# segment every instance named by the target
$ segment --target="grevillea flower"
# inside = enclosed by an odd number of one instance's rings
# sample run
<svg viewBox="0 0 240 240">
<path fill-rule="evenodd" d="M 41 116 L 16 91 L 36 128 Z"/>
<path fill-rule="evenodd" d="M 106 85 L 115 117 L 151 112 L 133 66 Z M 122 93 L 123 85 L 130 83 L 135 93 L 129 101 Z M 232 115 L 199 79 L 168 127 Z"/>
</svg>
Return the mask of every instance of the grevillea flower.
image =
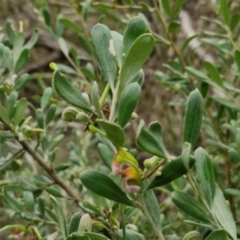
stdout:
<svg viewBox="0 0 240 240">
<path fill-rule="evenodd" d="M 112 164 L 112 171 L 116 174 L 122 175 L 124 179 L 124 185 L 127 190 L 132 193 L 137 191 L 141 188 L 137 185 L 139 184 L 141 180 L 142 172 L 140 168 L 138 167 L 138 163 L 134 156 L 129 153 L 125 150 L 124 149 L 120 149 L 115 155 Z"/>
</svg>

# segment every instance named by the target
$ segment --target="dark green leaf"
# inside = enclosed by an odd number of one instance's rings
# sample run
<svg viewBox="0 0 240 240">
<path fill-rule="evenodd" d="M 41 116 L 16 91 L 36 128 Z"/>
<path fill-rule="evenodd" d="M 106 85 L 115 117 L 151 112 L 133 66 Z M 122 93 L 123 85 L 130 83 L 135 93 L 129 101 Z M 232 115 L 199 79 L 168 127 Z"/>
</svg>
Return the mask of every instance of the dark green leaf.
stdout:
<svg viewBox="0 0 240 240">
<path fill-rule="evenodd" d="M 65 220 L 62 210 L 55 197 L 51 196 L 50 195 L 51 202 L 53 206 L 57 219 L 59 226 L 64 237 L 65 238 L 67 237 L 67 233 L 66 228 Z"/>
<path fill-rule="evenodd" d="M 45 207 L 44 200 L 40 197 L 38 200 L 38 205 L 39 211 L 41 214 L 43 218 L 45 215 Z"/>
<path fill-rule="evenodd" d="M 210 206 L 211 206 L 214 198 L 215 190 L 215 179 L 213 167 L 211 161 L 211 160 L 207 154 L 202 148 L 198 148 L 195 152 L 194 154 L 196 159 L 196 162 L 195 163 L 199 181 L 205 198 Z"/>
<path fill-rule="evenodd" d="M 26 73 L 22 75 L 16 80 L 16 81 L 13 88 L 15 91 L 18 91 L 22 89 L 26 84 L 30 78 L 30 75 Z"/>
<path fill-rule="evenodd" d="M 84 35 L 85 34 L 78 34 L 79 39 L 83 48 L 87 53 L 91 54 L 91 49 L 89 44 L 87 40 Z"/>
<path fill-rule="evenodd" d="M 132 5 L 133 3 L 133 1 L 131 0 L 124 0 L 125 3 L 129 5 Z"/>
<path fill-rule="evenodd" d="M 45 24 L 49 27 L 51 27 L 51 19 L 48 9 L 47 10 L 44 6 L 42 9 L 42 14 L 44 18 Z"/>
<path fill-rule="evenodd" d="M 239 72 L 240 70 L 240 51 L 239 50 L 235 50 L 234 55 L 235 61 L 237 65 Z"/>
<path fill-rule="evenodd" d="M 169 32 L 173 32 L 178 29 L 179 29 L 180 25 L 181 27 L 181 22 L 177 21 L 173 21 L 169 24 L 168 29 Z"/>
<path fill-rule="evenodd" d="M 81 212 L 77 212 L 73 214 L 70 220 L 68 232 L 68 236 L 74 232 L 78 231 L 79 224 L 81 217 L 82 213 L 81 215 Z"/>
<path fill-rule="evenodd" d="M 27 62 L 29 54 L 29 49 L 25 48 L 24 48 L 21 53 L 16 63 L 14 71 L 16 74 L 24 67 Z"/>
<path fill-rule="evenodd" d="M 222 79 L 220 76 L 220 75 L 216 68 L 209 62 L 205 61 L 204 64 L 205 67 L 208 72 L 208 73 L 214 82 L 215 81 L 219 86 L 223 86 Z"/>
<path fill-rule="evenodd" d="M 99 143 L 97 147 L 98 149 L 99 154 L 101 157 L 104 163 L 110 168 L 111 168 L 111 164 L 114 156 L 114 152 L 110 149 L 109 148 L 107 145 L 100 143 Z"/>
<path fill-rule="evenodd" d="M 28 211 L 33 212 L 34 212 L 34 197 L 32 192 L 28 191 L 24 191 L 23 194 L 23 199 L 26 207 Z"/>
<path fill-rule="evenodd" d="M 7 21 L 5 25 L 6 32 L 8 36 L 8 37 L 12 44 L 13 44 L 15 40 L 16 34 L 13 30 L 11 25 L 12 25 L 10 21 Z"/>
<path fill-rule="evenodd" d="M 185 52 L 184 51 L 191 41 L 199 35 L 200 34 L 194 34 L 194 35 L 186 39 L 187 40 L 183 43 L 182 47 L 181 52 Z"/>
<path fill-rule="evenodd" d="M 171 8 L 170 1 L 168 0 L 161 0 L 162 6 L 165 13 L 169 16 L 171 15 Z"/>
<path fill-rule="evenodd" d="M 100 119 L 96 121 L 101 124 L 101 125 L 104 129 L 106 133 L 108 139 L 117 147 L 122 147 L 125 139 L 125 137 L 123 129 L 117 124 Z"/>
<path fill-rule="evenodd" d="M 137 38 L 141 35 L 145 33 L 146 27 L 145 23 L 143 19 L 137 16 L 138 17 L 133 17 L 128 23 L 124 33 L 123 40 L 123 54 L 125 54 L 125 56 L 128 54 L 129 50 Z"/>
<path fill-rule="evenodd" d="M 182 211 L 187 214 L 196 219 L 205 222 L 209 222 L 209 216 L 207 215 L 205 210 L 203 209 L 201 204 L 196 200 L 190 196 L 183 192 L 177 191 L 173 191 L 172 194 L 172 200 L 175 205 Z"/>
<path fill-rule="evenodd" d="M 202 72 L 198 70 L 197 70 L 194 68 L 191 67 L 187 67 L 185 68 L 188 73 L 192 74 L 192 75 L 202 79 L 208 79 L 208 76 Z"/>
<path fill-rule="evenodd" d="M 120 188 L 114 181 L 105 175 L 97 171 L 89 170 L 85 170 L 85 171 L 81 173 L 80 178 L 81 181 L 84 186 L 93 192 L 108 199 L 112 200 L 125 205 L 132 206 L 134 207 L 134 204 Z"/>
<path fill-rule="evenodd" d="M 228 2 L 227 0 L 220 0 L 219 2 L 220 4 L 219 13 L 226 25 L 228 25 L 230 20 L 230 14 Z"/>
<path fill-rule="evenodd" d="M 21 98 L 23 99 L 20 99 L 16 106 L 14 117 L 14 124 L 15 126 L 19 125 L 22 120 L 23 119 L 25 115 L 25 111 L 27 107 L 28 103 L 28 100 L 27 102 L 26 98 Z"/>
<path fill-rule="evenodd" d="M 127 124 L 132 114 L 132 113 L 137 105 L 141 92 L 141 88 L 138 83 L 131 83 L 126 86 L 121 94 L 119 99 L 118 112 L 118 123 L 123 127 Z"/>
<path fill-rule="evenodd" d="M 161 231 L 161 227 L 160 216 L 161 215 L 160 208 L 159 204 L 153 190 L 149 190 L 149 191 L 143 193 L 144 205 L 145 203 L 146 208 L 150 215 L 156 227 L 159 231 Z M 148 178 L 141 183 L 141 188 L 144 189 L 148 187 L 150 182 Z"/>
<path fill-rule="evenodd" d="M 16 92 L 13 91 L 8 97 L 7 102 L 7 110 L 9 118 L 12 119 L 14 115 L 15 111 L 15 106 L 17 98 L 17 96 Z"/>
<path fill-rule="evenodd" d="M 174 160 L 173 160 L 164 167 L 161 172 L 161 175 L 156 177 L 155 178 L 148 187 L 147 190 L 150 189 L 167 184 L 176 179 L 182 176 L 188 172 L 183 164 L 182 159 L 183 158 L 179 157 Z M 190 169 L 194 164 L 195 160 L 192 158 L 190 158 Z"/>
<path fill-rule="evenodd" d="M 137 140 L 136 142 L 138 146 L 138 147 L 147 152 L 157 156 L 161 158 L 165 158 L 166 156 L 164 151 L 165 151 L 162 147 L 161 142 L 158 142 L 158 138 L 156 139 L 154 135 L 147 131 L 142 127 L 141 127 L 137 136 Z"/>
<path fill-rule="evenodd" d="M 3 190 L 3 192 L 4 198 L 9 207 L 11 208 L 18 213 L 21 213 L 23 210 L 21 204 L 7 193 L 7 192 Z"/>
<path fill-rule="evenodd" d="M 31 48 L 35 45 L 39 38 L 39 31 L 37 30 L 35 30 L 31 37 L 25 46 L 25 48 L 29 49 L 33 49 Z"/>
<path fill-rule="evenodd" d="M 240 111 L 240 107 L 239 106 L 228 99 L 224 98 L 216 97 L 217 96 L 212 96 L 211 99 L 213 99 L 215 101 L 228 108 L 235 111 Z"/>
<path fill-rule="evenodd" d="M 119 229 L 117 233 L 114 233 L 119 236 L 121 240 L 123 239 L 128 240 L 145 240 L 144 236 L 141 234 L 137 232 L 130 229 L 126 229 L 125 232 L 126 230 L 126 235 L 124 239 L 123 230 L 120 229 L 120 231 Z"/>
<path fill-rule="evenodd" d="M 38 124 L 38 127 L 43 129 L 44 127 L 44 114 L 42 109 L 40 108 L 36 110 L 36 116 Z"/>
<path fill-rule="evenodd" d="M 240 17 L 239 13 L 234 13 L 236 14 L 231 14 L 231 18 L 230 21 L 229 26 L 232 32 L 234 31 L 234 30 L 237 26 L 240 21 Z"/>
<path fill-rule="evenodd" d="M 112 41 L 112 38 L 111 33 L 107 26 L 106 26 L 102 24 L 98 24 L 93 27 L 93 28 L 91 32 L 91 36 L 94 48 L 95 53 L 102 73 L 104 78 L 110 85 L 113 90 L 116 76 L 116 71 L 117 71 L 113 52 L 109 50 L 111 50 L 111 45 L 110 41 Z"/>
<path fill-rule="evenodd" d="M 6 110 L 1 104 L 0 102 L 0 117 L 5 124 L 9 125 L 10 124 L 10 120 L 8 114 Z"/>
<path fill-rule="evenodd" d="M 45 123 L 46 126 L 52 121 L 55 115 L 56 111 L 56 109 L 57 109 L 55 104 L 52 104 L 49 109 L 46 116 Z"/>
<path fill-rule="evenodd" d="M 206 240 L 221 240 L 219 239 L 224 240 L 228 240 L 227 233 L 224 229 L 218 229 L 216 230 L 215 230 L 208 235 L 205 239 Z"/>
<path fill-rule="evenodd" d="M 215 194 L 213 203 L 212 208 L 212 210 L 218 221 L 223 228 L 228 232 L 231 237 L 235 240 L 237 239 L 236 228 L 235 222 L 233 218 L 232 214 L 226 201 L 221 190 L 217 184 L 215 186 Z"/>
<path fill-rule="evenodd" d="M 151 34 L 142 34 L 142 35 L 138 37 L 132 45 L 123 63 L 122 69 L 120 75 L 120 92 L 121 92 L 126 84 L 131 81 L 132 78 L 139 72 L 142 67 L 142 66 L 147 59 L 151 53 L 153 49 L 155 43 L 154 39 Z"/>
<path fill-rule="evenodd" d="M 55 197 L 63 197 L 62 193 L 57 189 L 53 187 L 46 187 L 45 189 L 47 192 Z"/>
<path fill-rule="evenodd" d="M 80 27 L 76 24 L 70 20 L 65 18 L 61 18 L 60 21 L 60 23 L 64 25 L 66 27 L 77 33 L 82 33 L 82 31 Z"/>
<path fill-rule="evenodd" d="M 183 142 L 187 142 L 191 144 L 193 149 L 198 138 L 201 127 L 203 111 L 203 99 L 198 89 L 195 89 L 195 90 L 191 92 L 188 98 L 186 109 L 184 124 Z"/>
<path fill-rule="evenodd" d="M 79 90 L 75 87 L 57 70 L 56 70 L 54 74 L 53 79 L 54 86 L 58 94 L 65 100 L 71 104 L 84 110 L 89 112 L 93 112 L 85 98 L 84 98 Z"/>
</svg>

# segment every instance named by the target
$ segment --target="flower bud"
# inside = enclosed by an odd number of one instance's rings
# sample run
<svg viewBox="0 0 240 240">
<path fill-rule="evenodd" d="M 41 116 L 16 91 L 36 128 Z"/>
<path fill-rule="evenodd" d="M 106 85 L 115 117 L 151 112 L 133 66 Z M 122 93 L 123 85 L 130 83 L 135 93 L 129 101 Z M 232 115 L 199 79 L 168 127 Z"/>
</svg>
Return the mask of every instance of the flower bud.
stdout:
<svg viewBox="0 0 240 240">
<path fill-rule="evenodd" d="M 78 123 L 79 122 L 86 124 L 89 123 L 90 119 L 88 115 L 87 114 L 83 112 L 79 112 L 76 116 L 75 119 Z"/>
<path fill-rule="evenodd" d="M 82 94 L 82 95 L 85 99 L 89 105 L 91 105 L 90 102 L 89 95 L 85 92 L 83 93 Z"/>
<path fill-rule="evenodd" d="M 84 214 L 81 218 L 79 225 L 79 231 L 86 232 L 91 232 L 92 230 L 92 220 L 89 214 Z"/>
<path fill-rule="evenodd" d="M 68 107 L 64 109 L 62 113 L 62 118 L 64 121 L 68 121 L 69 122 L 74 121 L 76 117 L 79 112 L 78 109 L 77 109 L 73 107 Z"/>
</svg>

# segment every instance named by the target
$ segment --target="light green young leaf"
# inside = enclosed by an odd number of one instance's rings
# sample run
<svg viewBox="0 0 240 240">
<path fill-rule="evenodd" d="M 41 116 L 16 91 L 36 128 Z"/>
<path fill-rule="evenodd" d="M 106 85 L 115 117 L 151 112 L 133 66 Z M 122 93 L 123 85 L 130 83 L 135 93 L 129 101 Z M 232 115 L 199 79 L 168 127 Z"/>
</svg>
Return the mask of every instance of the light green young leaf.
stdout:
<svg viewBox="0 0 240 240">
<path fill-rule="evenodd" d="M 237 238 L 236 227 L 235 222 L 233 218 L 232 214 L 226 201 L 221 190 L 217 184 L 215 186 L 215 194 L 212 207 L 212 210 L 217 219 L 220 224 L 229 234 L 233 239 L 234 240 L 238 239 Z"/>
<path fill-rule="evenodd" d="M 15 91 L 18 91 L 22 89 L 26 84 L 29 80 L 30 79 L 30 75 L 26 73 L 22 75 L 16 80 L 16 81 L 13 88 Z"/>
<path fill-rule="evenodd" d="M 99 96 L 98 89 L 98 85 L 96 81 L 94 81 L 92 85 L 91 92 L 91 97 L 92 103 L 95 108 L 98 115 L 100 116 L 102 115 L 101 110 L 99 103 Z"/>
<path fill-rule="evenodd" d="M 123 40 L 123 52 L 126 56 L 127 55 L 132 45 L 140 35 L 144 34 L 146 30 L 146 26 L 144 20 L 140 17 L 136 16 L 138 17 L 133 17 L 128 23 L 124 33 Z"/>
<path fill-rule="evenodd" d="M 138 83 L 131 83 L 127 85 L 121 94 L 119 99 L 118 112 L 118 123 L 123 127 L 127 124 L 130 118 L 132 113 L 137 105 L 141 92 L 141 88 Z"/>
<path fill-rule="evenodd" d="M 39 38 L 39 30 L 36 29 L 27 43 L 24 47 L 28 49 L 33 49 L 31 48 L 35 45 Z"/>
<path fill-rule="evenodd" d="M 75 232 L 73 233 L 68 236 L 66 240 L 110 240 L 105 236 L 103 235 L 98 233 L 88 232 Z"/>
<path fill-rule="evenodd" d="M 17 61 L 18 60 L 21 53 L 23 49 L 24 40 L 25 40 L 24 34 L 25 33 L 21 32 L 17 34 L 15 38 L 15 40 L 13 44 L 13 59 L 15 65 Z"/>
<path fill-rule="evenodd" d="M 23 99 L 20 99 L 16 106 L 14 117 L 14 126 L 15 126 L 19 125 L 23 118 L 24 118 L 26 107 L 27 109 L 28 100 L 27 102 L 26 98 L 21 98 Z"/>
<path fill-rule="evenodd" d="M 209 79 L 207 75 L 200 71 L 194 68 L 188 66 L 188 67 L 185 68 L 188 73 L 192 74 L 192 75 L 197 77 L 201 79 Z"/>
<path fill-rule="evenodd" d="M 115 57 L 113 50 L 112 52 L 113 43 L 112 36 L 110 31 L 107 26 L 106 26 L 102 24 L 98 24 L 93 27 L 93 28 L 91 32 L 91 36 L 94 48 L 95 53 L 102 73 L 104 78 L 110 85 L 113 90 L 114 87 L 116 74 L 117 68 L 116 70 Z"/>
<path fill-rule="evenodd" d="M 93 111 L 86 100 L 82 95 L 80 91 L 75 87 L 57 70 L 54 72 L 53 79 L 53 84 L 58 94 L 65 100 L 74 106 L 89 112 L 93 112 Z"/>
<path fill-rule="evenodd" d="M 135 205 L 134 204 L 121 189 L 112 179 L 105 175 L 97 171 L 91 170 L 85 170 L 85 171 L 81 173 L 80 178 L 81 181 L 84 186 L 93 192 L 97 194 L 106 198 L 125 205 L 134 207 Z"/>
<path fill-rule="evenodd" d="M 182 152 L 181 157 L 182 155 L 182 161 L 186 169 L 189 170 L 190 158 L 191 148 L 191 144 L 187 142 L 184 142 L 182 146 Z"/>
<path fill-rule="evenodd" d="M 15 211 L 15 212 L 20 213 L 23 211 L 22 206 L 19 202 L 8 194 L 7 191 L 3 190 L 3 192 L 4 198 L 8 206 Z"/>
<path fill-rule="evenodd" d="M 127 83 L 129 83 L 132 79 L 139 71 L 142 67 L 142 66 L 147 59 L 151 53 L 153 49 L 155 43 L 154 39 L 151 34 L 142 34 L 141 36 L 137 38 L 135 42 L 132 45 L 123 63 L 122 69 L 120 75 L 120 92 L 123 90 Z"/>
<path fill-rule="evenodd" d="M 191 144 L 192 148 L 193 149 L 198 138 L 201 127 L 203 111 L 203 99 L 198 89 L 195 89 L 195 90 L 191 92 L 188 98 L 186 109 L 184 124 L 183 142 L 187 142 Z"/>
<path fill-rule="evenodd" d="M 191 41 L 199 35 L 198 33 L 196 34 L 195 34 L 192 36 L 186 39 L 186 40 L 183 44 L 181 50 L 181 52 L 185 52 L 184 51 Z"/>
<path fill-rule="evenodd" d="M 219 2 L 220 4 L 219 13 L 226 25 L 228 25 L 230 20 L 230 11 L 229 7 L 228 2 L 227 0 L 220 0 Z"/>
<path fill-rule="evenodd" d="M 13 30 L 11 25 L 12 25 L 10 21 L 9 20 L 7 21 L 6 22 L 5 26 L 6 32 L 11 43 L 13 44 L 15 40 L 16 36 L 16 34 Z"/>
<path fill-rule="evenodd" d="M 73 214 L 70 220 L 68 231 L 68 236 L 74 232 L 78 231 L 79 223 L 82 215 L 81 212 L 77 212 Z"/>
<path fill-rule="evenodd" d="M 9 125 L 10 123 L 10 119 L 6 110 L 1 104 L 0 102 L 0 117 L 5 124 Z"/>
<path fill-rule="evenodd" d="M 211 161 L 211 160 L 207 154 L 202 148 L 198 148 L 194 153 L 196 159 L 195 166 L 196 164 L 196 169 L 200 183 L 203 194 L 209 205 L 211 207 L 214 198 L 215 192 L 215 179 L 213 167 Z"/>
<path fill-rule="evenodd" d="M 15 111 L 15 106 L 17 98 L 17 93 L 13 91 L 8 97 L 7 102 L 7 112 L 10 119 L 12 119 L 14 115 Z"/>
<path fill-rule="evenodd" d="M 51 196 L 50 195 L 50 199 L 53 206 L 53 208 L 55 212 L 59 226 L 64 237 L 65 238 L 67 237 L 67 233 L 65 219 L 61 208 L 55 197 Z"/>
<path fill-rule="evenodd" d="M 113 41 L 113 46 L 111 47 L 114 47 L 115 57 L 116 62 L 119 68 L 123 67 L 122 66 L 122 57 L 123 41 L 123 36 L 117 32 L 115 31 L 111 31 L 111 33 Z"/>
</svg>

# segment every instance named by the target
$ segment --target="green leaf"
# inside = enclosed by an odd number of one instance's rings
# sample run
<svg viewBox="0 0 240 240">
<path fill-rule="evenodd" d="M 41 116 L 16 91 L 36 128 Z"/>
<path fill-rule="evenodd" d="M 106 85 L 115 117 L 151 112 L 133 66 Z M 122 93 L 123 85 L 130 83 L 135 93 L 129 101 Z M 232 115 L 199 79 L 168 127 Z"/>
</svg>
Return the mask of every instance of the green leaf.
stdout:
<svg viewBox="0 0 240 240">
<path fill-rule="evenodd" d="M 168 32 L 173 32 L 178 29 L 179 29 L 180 25 L 181 27 L 181 22 L 179 21 L 173 21 L 169 24 L 168 28 Z"/>
<path fill-rule="evenodd" d="M 90 170 L 86 170 L 80 174 L 80 181 L 81 179 L 83 185 L 90 190 L 95 193 L 106 198 L 125 205 L 130 206 L 135 206 L 134 204 L 121 189 L 114 181 L 107 176 L 97 171 Z"/>
<path fill-rule="evenodd" d="M 169 0 L 161 0 L 162 6 L 165 13 L 169 16 L 171 15 L 171 10 L 172 12 L 170 2 Z"/>
<path fill-rule="evenodd" d="M 155 139 L 158 143 L 164 153 L 165 156 L 168 156 L 169 154 L 164 144 L 162 136 L 162 128 L 160 123 L 156 121 L 152 122 L 151 122 L 148 127 L 148 131 Z"/>
<path fill-rule="evenodd" d="M 125 137 L 123 129 L 117 124 L 100 119 L 96 121 L 101 124 L 101 125 L 105 131 L 108 139 L 117 147 L 122 147 L 125 139 Z"/>
<path fill-rule="evenodd" d="M 15 126 L 19 125 L 22 120 L 23 119 L 25 115 L 25 111 L 27 107 L 28 103 L 29 102 L 25 99 L 27 98 L 24 98 L 20 99 L 16 106 L 14 117 L 14 126 Z"/>
<path fill-rule="evenodd" d="M 199 35 L 198 33 L 196 34 L 195 34 L 192 36 L 186 39 L 182 46 L 181 51 L 181 52 L 185 52 L 184 51 L 191 41 Z"/>
<path fill-rule="evenodd" d="M 53 77 L 53 83 L 56 90 L 59 95 L 65 100 L 71 104 L 79 108 L 89 112 L 93 112 L 91 108 L 86 100 L 82 95 L 80 91 L 75 87 L 57 70 L 56 70 Z"/>
<path fill-rule="evenodd" d="M 160 186 L 167 184 L 180 177 L 187 173 L 187 171 L 184 165 L 183 164 L 182 159 L 183 158 L 179 157 L 174 160 L 173 160 L 164 167 L 161 172 L 161 175 L 156 177 L 155 178 L 148 187 L 147 190 Z M 190 165 L 189 163 L 190 168 L 194 165 L 194 161 L 195 162 L 193 158 L 190 158 Z"/>
<path fill-rule="evenodd" d="M 215 230 L 208 235 L 205 239 L 206 240 L 221 240 L 219 239 L 224 240 L 228 240 L 227 233 L 224 229 L 218 229 L 216 230 Z"/>
<path fill-rule="evenodd" d="M 45 205 L 44 201 L 41 197 L 39 198 L 38 199 L 38 205 L 39 211 L 43 218 L 45 215 Z"/>
<path fill-rule="evenodd" d="M 51 87 L 47 87 L 44 91 L 43 95 L 41 99 L 41 107 L 43 111 L 45 108 L 46 108 L 50 101 L 50 99 L 52 95 L 53 91 Z"/>
<path fill-rule="evenodd" d="M 187 67 L 185 68 L 188 73 L 192 74 L 192 75 L 202 79 L 208 79 L 208 76 L 202 72 L 195 69 L 196 68 L 189 67 Z"/>
<path fill-rule="evenodd" d="M 129 5 L 132 5 L 133 3 L 133 1 L 131 0 L 124 0 L 125 3 Z"/>
<path fill-rule="evenodd" d="M 235 61 L 237 65 L 239 72 L 240 70 L 240 51 L 239 50 L 235 50 L 234 55 Z"/>
<path fill-rule="evenodd" d="M 223 86 L 222 79 L 220 76 L 220 75 L 216 68 L 209 62 L 205 61 L 204 64 L 205 67 L 209 74 L 213 80 L 214 81 L 220 86 Z"/>
<path fill-rule="evenodd" d="M 143 194 L 144 203 L 146 207 L 146 208 L 150 215 L 157 229 L 160 231 L 161 229 L 160 214 L 161 216 L 160 208 L 159 204 L 153 190 L 151 190 L 146 192 L 146 190 Z M 141 183 L 141 188 L 144 189 L 148 186 L 150 182 L 148 178 Z"/>
<path fill-rule="evenodd" d="M 91 36 L 95 53 L 104 79 L 109 83 L 113 90 L 116 76 L 116 71 L 117 71 L 115 62 L 114 58 L 114 54 L 109 50 L 111 50 L 111 46 L 110 41 L 113 41 L 111 33 L 107 26 L 106 26 L 102 24 L 98 24 L 93 27 L 93 28 L 91 32 Z"/>
<path fill-rule="evenodd" d="M 212 207 L 212 210 L 218 221 L 223 228 L 228 232 L 231 237 L 235 240 L 237 239 L 236 227 L 235 222 L 233 218 L 232 214 L 226 201 L 221 190 L 217 184 L 215 186 L 215 194 Z"/>
<path fill-rule="evenodd" d="M 45 24 L 49 27 L 51 27 L 51 18 L 49 12 L 47 8 L 43 7 L 42 10 L 41 8 L 42 14 L 44 18 Z"/>
<path fill-rule="evenodd" d="M 209 222 L 209 216 L 207 215 L 205 210 L 203 209 L 201 204 L 196 200 L 185 193 L 183 192 L 177 191 L 173 191 L 171 195 L 172 196 L 172 200 L 173 202 L 176 206 L 178 208 L 185 213 L 198 220 L 205 222 Z"/>
<path fill-rule="evenodd" d="M 144 236 L 141 234 L 137 232 L 130 229 L 126 229 L 125 231 L 127 232 L 125 233 L 126 235 L 124 239 L 123 231 L 123 230 L 119 229 L 117 233 L 114 234 L 117 235 L 121 238 L 121 240 L 123 239 L 126 240 L 145 240 Z"/>
<path fill-rule="evenodd" d="M 182 5 L 184 4 L 186 0 L 176 0 L 175 3 L 175 5 L 171 16 L 173 20 L 175 17 L 176 17 L 181 9 Z"/>
<path fill-rule="evenodd" d="M 183 240 L 203 240 L 202 235 L 197 231 L 192 231 L 190 232 L 189 232 L 185 235 L 184 236 L 182 239 Z"/>
<path fill-rule="evenodd" d="M 76 232 L 72 233 L 72 234 L 68 236 L 66 240 L 108 240 L 108 238 L 103 235 L 97 233 L 89 232 Z"/>
<path fill-rule="evenodd" d="M 15 40 L 16 35 L 17 34 L 13 31 L 11 22 L 8 20 L 5 25 L 6 32 L 11 43 L 13 44 Z"/>
<path fill-rule="evenodd" d="M 10 119 L 12 119 L 14 115 L 15 111 L 15 106 L 17 98 L 17 96 L 16 92 L 13 91 L 8 97 L 7 102 L 7 112 Z"/>
<path fill-rule="evenodd" d="M 80 33 L 78 34 L 82 33 L 82 29 L 80 28 L 79 27 L 79 26 L 70 20 L 65 18 L 62 18 L 59 20 L 61 24 L 62 24 L 66 27 L 77 33 Z"/>
<path fill-rule="evenodd" d="M 226 188 L 225 190 L 224 188 L 224 193 L 228 195 L 239 197 L 240 197 L 240 190 L 231 188 Z"/>
<path fill-rule="evenodd" d="M 157 156 L 161 158 L 166 158 L 165 151 L 164 147 L 163 149 L 161 143 L 162 142 L 158 142 L 158 138 L 155 138 L 155 134 L 154 136 L 151 132 L 147 131 L 146 131 L 142 126 L 138 132 L 136 143 L 137 143 L 138 147 L 147 152 Z"/>
<path fill-rule="evenodd" d="M 25 48 L 30 49 L 32 49 L 34 45 L 35 45 L 39 38 L 39 31 L 36 29 L 29 40 L 25 46 Z"/>
<path fill-rule="evenodd" d="M 133 17 L 128 23 L 124 33 L 123 40 L 123 54 L 127 55 L 129 51 L 129 50 L 135 41 L 140 35 L 144 34 L 146 30 L 146 26 L 144 20 L 140 17 L 136 16 L 138 17 Z"/>
<path fill-rule="evenodd" d="M 28 191 L 24 191 L 23 194 L 23 199 L 26 207 L 28 211 L 33 212 L 34 212 L 34 197 L 32 192 Z"/>
<path fill-rule="evenodd" d="M 188 98 L 186 109 L 184 124 L 183 142 L 187 142 L 191 144 L 193 149 L 198 138 L 201 127 L 203 111 L 203 99 L 198 89 L 195 89 L 195 90 L 191 92 Z"/>
<path fill-rule="evenodd" d="M 138 37 L 132 45 L 123 63 L 122 69 L 120 73 L 120 92 L 121 92 L 126 84 L 131 81 L 132 78 L 139 72 L 142 67 L 142 66 L 147 59 L 151 53 L 153 49 L 155 43 L 154 39 L 151 34 L 142 34 L 142 35 Z"/>
<path fill-rule="evenodd" d="M 38 127 L 43 129 L 44 127 L 44 116 L 43 109 L 39 108 L 40 109 L 36 109 L 36 116 L 38 124 Z"/>
<path fill-rule="evenodd" d="M 195 164 L 198 177 L 203 194 L 209 205 L 211 207 L 214 198 L 215 192 L 215 179 L 213 167 L 211 161 L 211 160 L 207 154 L 202 148 L 198 148 L 194 153 L 196 160 Z"/>
<path fill-rule="evenodd" d="M 73 233 L 77 231 L 78 231 L 78 229 L 80 221 L 82 215 L 81 212 L 77 212 L 73 214 L 70 220 L 68 232 L 68 236 Z"/>
<path fill-rule="evenodd" d="M 91 97 L 92 103 L 95 108 L 98 115 L 100 116 L 102 115 L 101 113 L 101 109 L 99 103 L 99 96 L 98 89 L 98 85 L 96 81 L 94 81 L 92 85 L 91 92 Z"/>
<path fill-rule="evenodd" d="M 228 2 L 227 0 L 220 0 L 219 2 L 220 4 L 219 13 L 226 25 L 228 25 L 230 20 L 230 14 Z"/>
<path fill-rule="evenodd" d="M 13 88 L 15 91 L 18 91 L 22 89 L 26 84 L 29 80 L 30 79 L 30 75 L 26 73 L 22 75 L 16 80 L 16 81 Z"/>
<path fill-rule="evenodd" d="M 12 209 L 18 213 L 21 213 L 23 210 L 21 204 L 7 193 L 8 192 L 3 190 L 3 192 L 4 198 L 8 206 Z"/>
<path fill-rule="evenodd" d="M 119 99 L 118 112 L 118 123 L 123 127 L 127 124 L 132 114 L 132 113 L 137 105 L 141 92 L 141 88 L 138 83 L 131 83 L 126 86 L 121 94 Z"/>
<path fill-rule="evenodd" d="M 52 104 L 49 109 L 46 116 L 45 122 L 45 126 L 47 126 L 53 119 L 55 115 L 56 111 L 57 108 L 55 104 Z"/>
<path fill-rule="evenodd" d="M 84 50 L 88 53 L 91 54 L 91 49 L 89 44 L 85 36 L 83 35 L 85 34 L 78 34 L 78 37 Z"/>
<path fill-rule="evenodd" d="M 10 124 L 10 120 L 8 114 L 6 110 L 1 104 L 0 102 L 0 117 L 5 124 L 9 125 Z"/>
<path fill-rule="evenodd" d="M 47 192 L 55 197 L 63 197 L 62 193 L 57 189 L 53 187 L 46 187 L 45 189 Z"/>
<path fill-rule="evenodd" d="M 224 99 L 219 97 L 213 96 L 211 96 L 211 100 L 212 99 L 215 101 L 228 108 L 235 111 L 240 111 L 240 107 L 228 99 L 224 98 Z"/>
<path fill-rule="evenodd" d="M 57 219 L 59 226 L 64 237 L 65 238 L 67 237 L 67 233 L 66 228 L 65 220 L 62 210 L 55 197 L 51 196 L 50 195 L 50 199 L 54 209 Z"/>
<path fill-rule="evenodd" d="M 187 142 L 184 142 L 182 146 L 182 152 L 181 157 L 182 155 L 182 161 L 186 169 L 189 170 L 190 158 L 191 148 L 191 144 Z"/>
<path fill-rule="evenodd" d="M 24 67 L 27 62 L 29 55 L 29 49 L 25 48 L 24 48 L 21 53 L 16 63 L 14 71 L 16 74 Z"/>
<path fill-rule="evenodd" d="M 100 143 L 99 143 L 97 147 L 98 149 L 99 154 L 101 157 L 103 161 L 106 165 L 107 166 L 111 169 L 111 164 L 114 156 L 114 152 L 110 149 L 109 148 L 107 145 Z"/>
<path fill-rule="evenodd" d="M 21 32 L 17 34 L 15 40 L 13 44 L 13 60 L 15 65 L 16 63 L 19 58 L 19 55 L 20 57 L 22 50 L 23 52 L 23 47 L 24 41 L 25 39 L 24 34 L 25 33 Z"/>
</svg>

